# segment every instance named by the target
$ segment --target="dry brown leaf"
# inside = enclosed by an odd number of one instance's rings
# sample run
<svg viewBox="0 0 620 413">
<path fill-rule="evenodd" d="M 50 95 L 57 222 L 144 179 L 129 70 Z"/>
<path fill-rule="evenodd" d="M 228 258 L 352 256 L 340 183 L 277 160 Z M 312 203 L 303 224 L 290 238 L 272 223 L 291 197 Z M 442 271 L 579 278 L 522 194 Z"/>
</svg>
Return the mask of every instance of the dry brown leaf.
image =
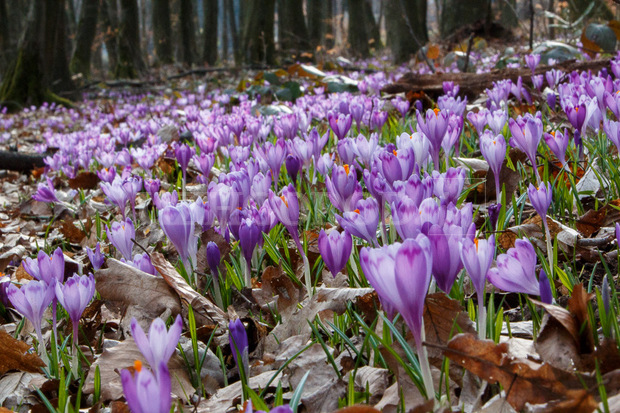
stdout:
<svg viewBox="0 0 620 413">
<path fill-rule="evenodd" d="M 80 244 L 82 240 L 87 236 L 82 229 L 76 227 L 74 223 L 66 220 L 62 220 L 60 231 L 70 243 L 76 244 Z"/>
<path fill-rule="evenodd" d="M 69 187 L 73 189 L 95 189 L 98 185 L 99 179 L 96 173 L 88 171 L 81 171 L 74 179 L 68 179 Z"/>
<path fill-rule="evenodd" d="M 0 330 L 0 375 L 12 370 L 35 373 L 40 372 L 40 368 L 45 366 L 45 363 L 41 360 L 37 354 L 29 353 L 31 346 L 24 342 L 16 339 L 4 331 Z"/>
<path fill-rule="evenodd" d="M 177 271 L 168 260 L 167 261 L 161 253 L 153 253 L 151 256 L 151 261 L 153 265 L 161 275 L 170 288 L 176 292 L 183 302 L 192 307 L 199 325 L 212 324 L 218 325 L 220 330 L 220 335 L 228 330 L 228 321 L 226 313 L 209 300 L 194 290 L 190 286 Z"/>
<path fill-rule="evenodd" d="M 452 339 L 445 350 L 445 355 L 455 362 L 479 377 L 491 383 L 500 383 L 507 393 L 507 401 L 517 410 L 522 410 L 526 403 L 539 404 L 555 401 L 572 400 L 582 398 L 583 385 L 581 380 L 592 381 L 582 376 L 580 380 L 573 374 L 554 367 L 547 363 L 540 363 L 527 359 L 516 359 L 509 354 L 509 346 L 505 343 L 497 345 L 492 340 L 480 340 L 472 334 L 459 334 Z"/>
<path fill-rule="evenodd" d="M 582 354 L 591 353 L 594 349 L 594 339 L 592 327 L 588 314 L 587 303 L 595 297 L 595 293 L 587 293 L 582 284 L 579 284 L 574 287 L 570 298 L 568 302 L 568 309 L 575 318 L 580 333 L 579 336 L 579 349 Z"/>
<path fill-rule="evenodd" d="M 133 367 L 135 360 L 140 360 L 145 366 L 149 366 L 135 343 L 133 339 L 128 339 L 113 346 L 106 346 L 104 342 L 104 351 L 90 367 L 87 380 L 84 387 L 84 394 L 92 394 L 94 391 L 94 383 L 95 369 L 99 366 L 101 381 L 101 399 L 105 401 L 117 400 L 123 396 L 122 386 L 120 376 L 120 371 L 125 368 Z M 172 393 L 186 402 L 186 395 L 192 395 L 194 391 L 184 362 L 179 355 L 173 354 L 168 364 L 171 377 Z"/>
<path fill-rule="evenodd" d="M 262 282 L 262 288 L 268 296 L 277 296 L 277 306 L 279 312 L 287 313 L 289 309 L 293 310 L 294 306 L 299 302 L 302 297 L 304 292 L 303 289 L 296 287 L 292 281 L 284 272 L 281 267 L 269 266 L 264 271 L 261 278 Z"/>
<path fill-rule="evenodd" d="M 128 306 L 135 306 L 141 308 L 152 319 L 162 314 L 168 309 L 175 315 L 180 313 L 181 309 L 179 298 L 176 294 L 168 285 L 164 279 L 148 274 L 117 260 L 109 258 L 106 262 L 108 267 L 95 272 L 96 288 L 103 300 L 114 307 L 126 310 Z"/>
</svg>

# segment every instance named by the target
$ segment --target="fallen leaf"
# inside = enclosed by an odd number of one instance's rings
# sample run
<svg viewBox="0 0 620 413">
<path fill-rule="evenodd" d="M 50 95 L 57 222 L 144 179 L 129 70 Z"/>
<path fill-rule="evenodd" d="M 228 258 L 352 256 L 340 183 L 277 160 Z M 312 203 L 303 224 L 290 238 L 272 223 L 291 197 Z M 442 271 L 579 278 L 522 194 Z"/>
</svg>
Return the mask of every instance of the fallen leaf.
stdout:
<svg viewBox="0 0 620 413">
<path fill-rule="evenodd" d="M 593 352 L 595 347 L 592 327 L 588 313 L 587 304 L 595 297 L 595 293 L 587 293 L 582 284 L 574 286 L 571 296 L 568 302 L 568 309 L 575 318 L 579 331 L 578 342 L 581 354 Z"/>
<path fill-rule="evenodd" d="M 4 331 L 0 329 L 0 375 L 4 374 L 9 371 L 14 370 L 33 373 L 38 373 L 45 364 L 36 353 L 30 353 L 31 346 L 24 342 L 16 339 Z"/>
<path fill-rule="evenodd" d="M 96 173 L 88 171 L 82 171 L 74 178 L 68 180 L 69 187 L 73 189 L 93 189 L 97 188 L 99 182 L 99 178 Z"/>
<path fill-rule="evenodd" d="M 266 294 L 273 296 L 277 296 L 277 306 L 279 312 L 287 314 L 289 313 L 288 309 L 293 310 L 296 305 L 300 300 L 303 295 L 303 290 L 295 286 L 291 279 L 284 272 L 281 267 L 269 266 L 264 271 L 261 278 L 262 282 L 262 288 Z"/>
<path fill-rule="evenodd" d="M 74 223 L 66 220 L 61 221 L 61 227 L 60 231 L 70 243 L 76 244 L 80 244 L 82 240 L 87 236 L 82 229 L 76 227 Z"/>
<path fill-rule="evenodd" d="M 174 315 L 179 314 L 181 310 L 179 298 L 163 278 L 153 276 L 112 258 L 107 258 L 107 268 L 95 271 L 96 288 L 103 300 L 124 312 L 130 306 L 140 307 L 152 319 L 162 314 L 168 309 Z"/>
<path fill-rule="evenodd" d="M 335 413 L 381 413 L 380 411 L 372 407 L 363 405 L 353 405 L 355 406 L 351 406 L 340 409 L 334 412 Z"/>
</svg>

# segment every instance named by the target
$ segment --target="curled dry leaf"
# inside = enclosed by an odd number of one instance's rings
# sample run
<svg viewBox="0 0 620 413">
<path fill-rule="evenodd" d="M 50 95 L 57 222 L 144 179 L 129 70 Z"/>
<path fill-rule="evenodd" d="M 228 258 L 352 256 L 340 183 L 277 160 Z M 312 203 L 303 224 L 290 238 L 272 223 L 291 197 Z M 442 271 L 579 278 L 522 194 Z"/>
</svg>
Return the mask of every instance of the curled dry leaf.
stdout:
<svg viewBox="0 0 620 413">
<path fill-rule="evenodd" d="M 500 383 L 505 390 L 507 401 L 518 411 L 523 409 L 526 403 L 537 404 L 584 399 L 586 391 L 583 386 L 584 381 L 588 386 L 596 382 L 590 377 L 578 377 L 571 373 L 554 367 L 547 363 L 541 363 L 526 359 L 512 357 L 510 353 L 508 344 L 504 343 L 497 345 L 491 340 L 480 340 L 472 334 L 459 334 L 448 343 L 448 347 L 444 349 L 444 353 L 448 358 L 479 377 L 491 383 Z M 581 410 L 590 412 L 592 410 Z"/>
<path fill-rule="evenodd" d="M 190 287 L 188 283 L 183 278 L 172 265 L 169 261 L 167 261 L 161 253 L 152 253 L 151 260 L 153 265 L 161 275 L 167 284 L 176 292 L 183 302 L 192 307 L 199 325 L 214 324 L 218 326 L 220 331 L 219 336 L 228 330 L 228 319 L 226 313 L 209 300 Z"/>
<path fill-rule="evenodd" d="M 124 311 L 130 306 L 139 307 L 152 318 L 158 317 L 168 309 L 174 315 L 179 314 L 181 310 L 179 298 L 171 289 L 164 279 L 143 272 L 129 265 L 114 259 L 107 259 L 107 268 L 95 272 L 96 288 L 102 299 L 113 306 Z"/>
<path fill-rule="evenodd" d="M 12 370 L 34 373 L 40 372 L 40 368 L 45 366 L 45 363 L 40 359 L 38 355 L 34 353 L 30 353 L 31 346 L 24 342 L 16 339 L 4 331 L 0 330 L 0 376 Z"/>
<path fill-rule="evenodd" d="M 104 342 L 105 349 L 95 362 L 91 364 L 87 379 L 83 390 L 85 394 L 92 394 L 94 391 L 94 380 L 96 367 L 99 367 L 101 380 L 101 399 L 105 401 L 116 400 L 120 399 L 123 395 L 122 386 L 120 376 L 120 371 L 125 368 L 129 368 L 134 365 L 134 361 L 139 360 L 146 366 L 148 364 L 137 347 L 133 339 L 128 339 L 113 346 L 106 346 Z M 172 393 L 185 402 L 187 402 L 186 396 L 195 393 L 184 362 L 180 356 L 175 353 L 171 358 L 168 364 L 171 377 Z"/>
</svg>

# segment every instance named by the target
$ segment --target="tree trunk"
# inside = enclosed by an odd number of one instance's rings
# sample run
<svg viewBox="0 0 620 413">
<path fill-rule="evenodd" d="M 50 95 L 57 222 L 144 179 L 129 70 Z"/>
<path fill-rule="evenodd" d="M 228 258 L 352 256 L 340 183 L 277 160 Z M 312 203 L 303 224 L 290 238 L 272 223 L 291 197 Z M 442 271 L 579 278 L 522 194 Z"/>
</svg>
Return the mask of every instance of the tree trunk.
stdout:
<svg viewBox="0 0 620 413">
<path fill-rule="evenodd" d="M 221 0 L 222 4 L 222 29 L 222 60 L 225 61 L 228 59 L 228 55 L 229 43 L 227 24 L 228 20 L 228 8 L 226 4 L 226 0 Z"/>
<path fill-rule="evenodd" d="M 181 40 L 182 60 L 184 64 L 191 65 L 196 62 L 195 55 L 196 57 L 196 45 L 194 23 L 194 13 L 191 0 L 180 0 L 180 14 L 179 14 L 181 33 Z"/>
<path fill-rule="evenodd" d="M 152 17 L 153 23 L 153 35 L 156 57 L 158 62 L 162 64 L 168 64 L 173 62 L 172 43 L 172 28 L 170 16 L 171 15 L 170 4 L 170 0 L 153 0 L 153 13 Z"/>
<path fill-rule="evenodd" d="M 110 72 L 116 69 L 118 61 L 118 12 L 116 0 L 103 0 L 102 9 L 102 17 L 104 28 L 105 38 L 104 36 L 108 60 L 108 65 Z"/>
<path fill-rule="evenodd" d="M 426 0 L 387 0 L 385 7 L 386 20 L 387 34 L 395 63 L 401 63 L 408 60 L 413 55 L 425 44 L 428 42 L 428 33 L 426 24 L 427 4 Z"/>
<path fill-rule="evenodd" d="M 368 27 L 365 23 L 365 15 L 364 4 L 365 0 L 348 0 L 348 11 L 349 15 L 348 34 L 348 41 L 351 51 L 358 56 L 364 58 L 369 56 L 368 37 L 367 29 Z"/>
<path fill-rule="evenodd" d="M 65 15 L 64 0 L 49 2 L 45 0 L 33 0 L 30 9 L 17 56 L 11 63 L 0 88 L 0 100 L 3 106 L 17 108 L 23 105 L 40 105 L 44 102 L 55 102 L 70 105 L 69 101 L 54 94 L 51 90 L 65 92 L 72 86 L 66 57 L 64 33 Z"/>
<path fill-rule="evenodd" d="M 516 11 L 516 0 L 502 0 L 499 4 L 499 20 L 502 26 L 508 28 L 512 28 L 517 27 L 518 23 L 518 19 Z M 554 38 L 554 35 L 551 35 L 550 38 Z M 554 0 L 550 0 L 551 5 Z M 552 21 L 554 19 L 549 19 Z"/>
<path fill-rule="evenodd" d="M 375 49 L 379 49 L 382 47 L 381 42 L 379 26 L 377 21 L 375 18 L 372 6 L 372 0 L 364 0 L 363 4 L 364 10 L 364 21 L 367 28 L 368 41 L 370 48 Z"/>
<path fill-rule="evenodd" d="M 210 65 L 214 65 L 217 60 L 218 23 L 218 0 L 203 0 L 204 16 L 204 40 L 203 57 L 204 61 Z"/>
<path fill-rule="evenodd" d="M 243 50 L 246 62 L 251 63 L 258 63 L 275 64 L 274 26 L 275 6 L 275 0 L 246 0 L 245 7 L 247 8 L 245 15 L 246 19 L 243 23 Z"/>
<path fill-rule="evenodd" d="M 310 48 L 309 36 L 303 12 L 303 0 L 282 0 L 278 2 L 278 18 L 280 31 L 279 35 L 281 51 L 288 52 L 299 52 L 311 49 Z"/>
<path fill-rule="evenodd" d="M 119 32 L 118 55 L 118 59 L 115 71 L 115 78 L 136 78 L 144 72 L 146 68 L 142 55 L 140 44 L 139 17 L 139 12 L 137 0 L 120 0 L 121 10 L 121 18 Z"/>
<path fill-rule="evenodd" d="M 96 34 L 98 14 L 101 0 L 92 0 L 90 1 L 83 1 L 80 12 L 80 17 L 77 30 L 76 41 L 75 47 L 71 61 L 70 66 L 71 71 L 76 74 L 81 73 L 88 78 L 90 74 L 91 57 L 94 39 Z"/>
<path fill-rule="evenodd" d="M 0 70 L 3 70 L 8 62 L 7 57 L 8 59 L 7 53 L 11 48 L 11 28 L 9 25 L 9 19 L 6 4 L 6 0 L 0 0 L 0 48 L 3 50 L 2 57 L 0 57 Z"/>
<path fill-rule="evenodd" d="M 458 0 L 443 0 L 442 12 L 440 24 L 440 31 L 443 38 L 448 37 L 461 27 L 472 24 L 485 19 L 487 12 L 487 0 L 470 0 L 466 1 Z"/>
<path fill-rule="evenodd" d="M 227 9 L 229 30 L 232 40 L 232 47 L 234 60 L 236 65 L 240 65 L 241 61 L 241 54 L 239 38 L 239 33 L 237 28 L 236 17 L 235 13 L 234 0 L 225 0 Z"/>
</svg>

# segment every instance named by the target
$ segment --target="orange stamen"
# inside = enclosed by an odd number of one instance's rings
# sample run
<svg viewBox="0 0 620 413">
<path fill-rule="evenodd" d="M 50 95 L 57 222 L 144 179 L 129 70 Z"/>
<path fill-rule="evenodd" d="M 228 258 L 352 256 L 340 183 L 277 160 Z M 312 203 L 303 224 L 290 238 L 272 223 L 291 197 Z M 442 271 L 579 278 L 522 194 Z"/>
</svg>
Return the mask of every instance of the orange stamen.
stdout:
<svg viewBox="0 0 620 413">
<path fill-rule="evenodd" d="M 280 197 L 284 202 L 287 208 L 288 208 L 288 203 L 284 195 L 280 196 Z"/>
<path fill-rule="evenodd" d="M 394 150 L 393 151 L 394 156 L 397 156 L 397 152 L 398 151 Z"/>
<path fill-rule="evenodd" d="M 136 372 L 141 372 L 142 368 L 142 362 L 139 360 L 135 360 L 134 363 L 134 368 Z"/>
<path fill-rule="evenodd" d="M 474 242 L 476 247 L 476 251 L 478 251 L 478 245 L 479 241 L 476 237 L 474 240 Z"/>
<path fill-rule="evenodd" d="M 551 131 L 550 134 L 555 137 L 555 131 Z"/>
<path fill-rule="evenodd" d="M 577 112 L 578 114 L 578 111 L 579 107 L 575 107 L 576 114 Z"/>
<path fill-rule="evenodd" d="M 345 164 L 343 167 L 347 175 L 349 174 L 350 170 L 350 169 L 349 165 Z"/>
<path fill-rule="evenodd" d="M 356 210 L 352 211 L 358 214 L 360 214 L 360 210 L 358 209 L 354 209 Z"/>
<path fill-rule="evenodd" d="M 437 108 L 433 109 L 433 110 L 436 116 L 437 117 L 440 111 L 440 109 L 438 108 Z"/>
</svg>

